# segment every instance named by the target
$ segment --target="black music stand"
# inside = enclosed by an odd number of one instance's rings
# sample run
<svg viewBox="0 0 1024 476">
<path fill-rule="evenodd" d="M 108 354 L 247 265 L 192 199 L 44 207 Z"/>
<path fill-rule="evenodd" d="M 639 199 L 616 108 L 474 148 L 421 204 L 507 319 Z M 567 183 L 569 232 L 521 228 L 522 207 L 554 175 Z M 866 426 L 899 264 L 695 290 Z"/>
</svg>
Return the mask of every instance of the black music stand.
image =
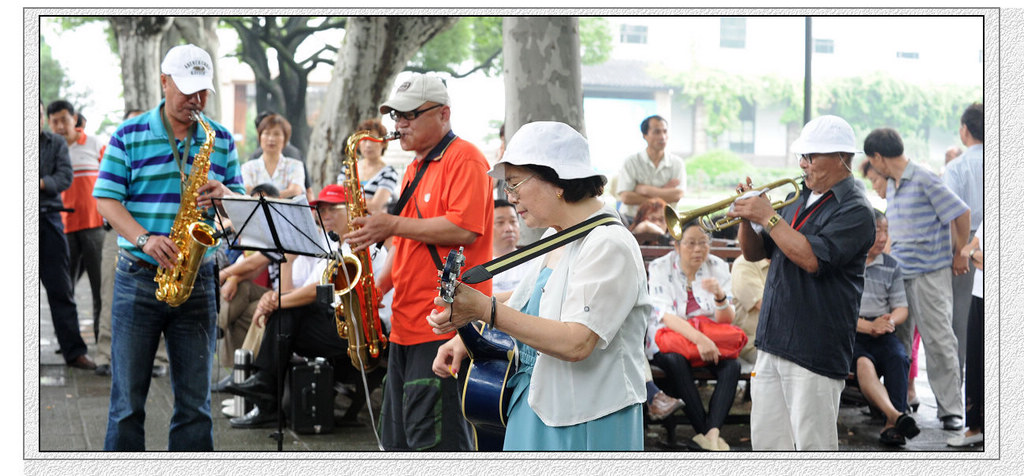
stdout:
<svg viewBox="0 0 1024 476">
<path fill-rule="evenodd" d="M 217 198 L 213 199 L 216 206 L 218 223 L 225 229 L 223 221 L 225 217 L 233 224 L 241 222 L 228 245 L 230 249 L 257 251 L 276 254 L 278 263 L 285 262 L 284 254 L 288 253 L 328 259 L 336 254 L 330 248 L 326 232 L 316 226 L 310 209 L 319 216 L 318 210 L 307 203 L 303 194 L 298 201 L 275 199 L 268 199 L 261 193 L 258 198 L 246 196 Z M 275 382 L 278 411 L 276 432 L 269 436 L 277 441 L 278 451 L 283 451 L 283 383 L 286 370 L 277 355 L 279 382 Z M 275 319 L 276 349 L 280 352 L 283 338 L 280 328 L 280 319 Z M 278 310 L 281 306 L 280 273 L 277 278 Z M 322 234 L 324 239 L 313 238 Z"/>
</svg>

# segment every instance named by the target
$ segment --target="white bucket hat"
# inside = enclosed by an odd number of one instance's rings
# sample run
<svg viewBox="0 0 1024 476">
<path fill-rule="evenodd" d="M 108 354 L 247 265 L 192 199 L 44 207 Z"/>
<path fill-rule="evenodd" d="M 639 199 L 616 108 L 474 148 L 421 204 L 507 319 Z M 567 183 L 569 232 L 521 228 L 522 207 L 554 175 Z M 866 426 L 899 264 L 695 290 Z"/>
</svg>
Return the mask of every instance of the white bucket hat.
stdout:
<svg viewBox="0 0 1024 476">
<path fill-rule="evenodd" d="M 812 120 L 804 126 L 799 137 L 794 141 L 791 147 L 792 152 L 798 154 L 845 152 L 857 154 L 861 150 L 857 148 L 855 135 L 851 126 L 842 118 L 832 115 L 825 115 Z"/>
<path fill-rule="evenodd" d="M 213 63 L 209 54 L 204 50 L 191 44 L 172 47 L 167 53 L 161 65 L 161 73 L 170 75 L 181 94 L 190 95 L 205 89 L 214 92 L 213 77 Z"/>
<path fill-rule="evenodd" d="M 495 164 L 488 174 L 496 179 L 505 179 L 505 165 L 537 165 L 549 167 L 554 170 L 559 179 L 567 180 L 598 176 L 607 179 L 593 168 L 590 161 L 589 144 L 581 134 L 567 124 L 549 121 L 539 121 L 523 125 L 509 140 L 501 161 Z"/>
<path fill-rule="evenodd" d="M 414 74 L 410 78 L 398 85 L 389 100 L 379 107 L 380 114 L 388 114 L 392 110 L 403 112 L 413 111 L 428 101 L 444 105 L 450 105 L 450 100 L 445 85 L 439 77 L 420 74 Z"/>
</svg>

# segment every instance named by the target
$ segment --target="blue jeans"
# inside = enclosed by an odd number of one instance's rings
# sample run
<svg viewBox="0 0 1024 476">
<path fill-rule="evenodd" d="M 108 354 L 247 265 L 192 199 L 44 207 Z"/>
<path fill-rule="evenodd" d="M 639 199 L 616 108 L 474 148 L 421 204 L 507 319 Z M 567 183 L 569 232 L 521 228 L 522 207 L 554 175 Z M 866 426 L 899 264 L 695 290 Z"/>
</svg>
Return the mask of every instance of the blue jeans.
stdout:
<svg viewBox="0 0 1024 476">
<path fill-rule="evenodd" d="M 155 271 L 136 264 L 120 255 L 116 267 L 111 319 L 112 330 L 111 359 L 112 383 L 107 432 L 104 447 L 108 451 L 145 451 L 144 425 L 146 400 L 150 384 L 153 361 L 161 332 L 164 336 L 170 367 L 170 375 L 174 404 L 169 431 L 168 451 L 211 451 L 213 447 L 210 388 L 212 361 L 216 339 L 215 327 L 216 311 L 213 265 L 210 261 L 201 266 L 190 298 L 179 307 L 173 308 L 155 298 Z"/>
</svg>

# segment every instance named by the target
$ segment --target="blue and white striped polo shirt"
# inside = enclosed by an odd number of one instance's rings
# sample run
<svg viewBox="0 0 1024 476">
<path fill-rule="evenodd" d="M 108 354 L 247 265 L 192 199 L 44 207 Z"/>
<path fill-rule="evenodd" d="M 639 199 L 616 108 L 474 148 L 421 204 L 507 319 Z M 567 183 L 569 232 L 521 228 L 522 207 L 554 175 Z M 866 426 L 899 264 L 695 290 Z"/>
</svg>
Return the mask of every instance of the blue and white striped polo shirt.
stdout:
<svg viewBox="0 0 1024 476">
<path fill-rule="evenodd" d="M 950 222 L 969 210 L 965 202 L 950 190 L 935 173 L 918 166 L 909 160 L 897 190 L 894 179 L 889 178 L 887 188 L 887 215 L 892 243 L 891 254 L 899 262 L 904 278 L 912 278 L 918 275 L 935 271 L 952 265 L 952 251 L 950 229 Z"/>
<path fill-rule="evenodd" d="M 168 236 L 181 202 L 181 174 L 169 146 L 167 134 L 161 119 L 160 108 L 165 104 L 162 100 L 156 108 L 126 121 L 114 132 L 100 166 L 100 172 L 93 191 L 93 197 L 114 199 L 121 201 L 137 222 L 151 233 Z M 245 193 L 232 134 L 220 124 L 207 119 L 215 134 L 214 149 L 210 157 L 209 179 L 220 181 L 235 193 Z M 196 127 L 184 172 L 189 174 L 194 156 L 199 150 L 206 137 L 201 127 Z M 118 246 L 155 265 L 155 260 L 144 253 L 125 237 L 119 236 Z M 176 141 L 181 153 L 182 141 Z"/>
</svg>

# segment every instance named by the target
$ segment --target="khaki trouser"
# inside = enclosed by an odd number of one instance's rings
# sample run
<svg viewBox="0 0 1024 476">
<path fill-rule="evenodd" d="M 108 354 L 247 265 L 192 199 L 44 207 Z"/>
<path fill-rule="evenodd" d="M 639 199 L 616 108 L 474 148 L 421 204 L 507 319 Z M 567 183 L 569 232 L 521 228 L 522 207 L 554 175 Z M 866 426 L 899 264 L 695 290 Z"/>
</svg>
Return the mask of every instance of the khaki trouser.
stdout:
<svg viewBox="0 0 1024 476">
<path fill-rule="evenodd" d="M 271 289 L 253 283 L 249 281 L 240 281 L 235 296 L 230 302 L 221 298 L 221 305 L 217 324 L 224 332 L 224 341 L 220 353 L 220 362 L 222 366 L 229 369 L 233 367 L 235 350 L 241 348 L 253 351 L 254 357 L 258 352 L 264 329 L 251 325 L 254 312 L 261 297 Z"/>
</svg>

